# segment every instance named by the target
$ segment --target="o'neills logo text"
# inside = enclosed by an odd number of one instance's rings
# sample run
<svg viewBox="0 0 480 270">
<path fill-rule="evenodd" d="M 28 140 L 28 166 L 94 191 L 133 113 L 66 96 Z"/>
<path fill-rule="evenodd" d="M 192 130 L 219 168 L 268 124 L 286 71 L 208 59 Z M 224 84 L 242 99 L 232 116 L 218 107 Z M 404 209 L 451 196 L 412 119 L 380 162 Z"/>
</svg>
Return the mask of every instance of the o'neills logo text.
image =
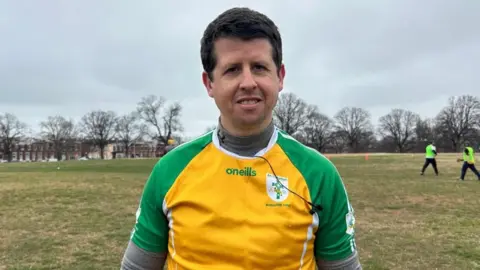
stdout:
<svg viewBox="0 0 480 270">
<path fill-rule="evenodd" d="M 256 171 L 252 168 L 250 167 L 246 167 L 242 169 L 234 168 L 228 168 L 226 169 L 226 173 L 229 175 L 249 176 L 256 176 Z"/>
</svg>

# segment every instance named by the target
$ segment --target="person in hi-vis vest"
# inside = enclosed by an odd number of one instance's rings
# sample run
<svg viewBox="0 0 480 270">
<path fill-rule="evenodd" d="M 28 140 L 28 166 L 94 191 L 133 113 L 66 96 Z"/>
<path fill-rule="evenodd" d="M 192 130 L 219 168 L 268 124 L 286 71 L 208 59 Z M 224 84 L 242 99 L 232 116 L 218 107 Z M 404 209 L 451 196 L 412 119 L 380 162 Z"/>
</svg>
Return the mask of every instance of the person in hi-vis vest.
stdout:
<svg viewBox="0 0 480 270">
<path fill-rule="evenodd" d="M 480 174 L 476 168 L 475 165 L 475 160 L 474 149 L 467 143 L 465 143 L 465 147 L 463 153 L 463 158 L 461 159 L 457 159 L 458 162 L 462 162 L 463 160 L 463 164 L 461 170 L 460 180 L 462 180 L 463 181 L 467 171 L 469 168 L 477 177 L 479 181 L 480 179 Z"/>
<path fill-rule="evenodd" d="M 425 162 L 423 166 L 421 171 L 421 175 L 424 175 L 424 173 L 427 167 L 431 164 L 433 168 L 436 175 L 438 176 L 438 171 L 437 167 L 436 158 L 437 154 L 436 147 L 434 144 L 434 142 L 431 142 L 426 148 L 426 157 Z"/>
</svg>

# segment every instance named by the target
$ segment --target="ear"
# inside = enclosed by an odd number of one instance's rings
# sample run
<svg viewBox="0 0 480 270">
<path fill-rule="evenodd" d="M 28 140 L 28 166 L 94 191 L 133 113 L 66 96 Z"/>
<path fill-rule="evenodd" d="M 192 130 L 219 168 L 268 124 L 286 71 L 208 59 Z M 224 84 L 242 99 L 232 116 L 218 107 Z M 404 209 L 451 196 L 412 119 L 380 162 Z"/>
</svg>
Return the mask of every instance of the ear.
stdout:
<svg viewBox="0 0 480 270">
<path fill-rule="evenodd" d="M 280 68 L 278 73 L 279 81 L 279 91 L 280 93 L 283 89 L 284 85 L 284 81 L 285 75 L 286 73 L 284 64 L 282 64 Z"/>
<path fill-rule="evenodd" d="M 209 77 L 207 73 L 204 70 L 202 73 L 202 80 L 205 87 L 209 96 L 213 98 L 213 95 L 212 82 Z"/>
</svg>

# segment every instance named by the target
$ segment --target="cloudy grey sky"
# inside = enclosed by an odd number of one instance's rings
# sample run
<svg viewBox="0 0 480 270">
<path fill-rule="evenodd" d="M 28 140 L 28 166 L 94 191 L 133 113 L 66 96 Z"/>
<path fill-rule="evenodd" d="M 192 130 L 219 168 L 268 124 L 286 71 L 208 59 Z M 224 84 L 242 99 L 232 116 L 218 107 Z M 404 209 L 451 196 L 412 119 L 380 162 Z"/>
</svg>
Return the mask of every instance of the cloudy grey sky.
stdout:
<svg viewBox="0 0 480 270">
<path fill-rule="evenodd" d="M 182 118 L 187 136 L 196 136 L 216 122 L 218 111 L 213 102 L 207 95 L 201 82 L 201 66 L 199 54 L 199 42 L 205 26 L 225 9 L 236 6 L 247 6 L 265 13 L 279 25 L 284 41 L 284 57 L 287 71 L 285 91 L 294 92 L 310 103 L 317 104 L 324 113 L 331 116 L 343 106 L 361 106 L 371 111 L 374 121 L 394 107 L 405 107 L 427 117 L 434 116 L 451 95 L 471 94 L 480 95 L 480 30 L 480 0 L 406 0 L 318 1 L 310 0 L 288 1 L 229 1 L 225 0 L 197 1 L 173 1 L 65 0 L 0 0 L 0 112 L 11 112 L 36 129 L 39 122 L 51 115 L 59 114 L 79 120 L 83 114 L 94 109 L 113 110 L 120 114 L 134 110 L 137 102 L 147 94 L 159 94 L 172 101 L 180 101 L 185 106 Z"/>
</svg>

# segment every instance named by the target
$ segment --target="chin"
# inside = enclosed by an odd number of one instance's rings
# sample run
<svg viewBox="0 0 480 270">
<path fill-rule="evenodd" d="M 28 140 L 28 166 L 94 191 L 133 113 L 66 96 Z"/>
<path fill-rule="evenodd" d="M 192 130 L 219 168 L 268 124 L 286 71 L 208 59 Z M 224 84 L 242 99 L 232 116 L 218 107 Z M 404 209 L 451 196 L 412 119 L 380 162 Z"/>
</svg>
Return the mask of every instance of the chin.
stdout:
<svg viewBox="0 0 480 270">
<path fill-rule="evenodd" d="M 255 117 L 242 117 L 238 118 L 236 122 L 240 124 L 242 126 L 249 127 L 253 127 L 258 126 L 263 124 L 266 118 L 257 116 Z"/>
</svg>

